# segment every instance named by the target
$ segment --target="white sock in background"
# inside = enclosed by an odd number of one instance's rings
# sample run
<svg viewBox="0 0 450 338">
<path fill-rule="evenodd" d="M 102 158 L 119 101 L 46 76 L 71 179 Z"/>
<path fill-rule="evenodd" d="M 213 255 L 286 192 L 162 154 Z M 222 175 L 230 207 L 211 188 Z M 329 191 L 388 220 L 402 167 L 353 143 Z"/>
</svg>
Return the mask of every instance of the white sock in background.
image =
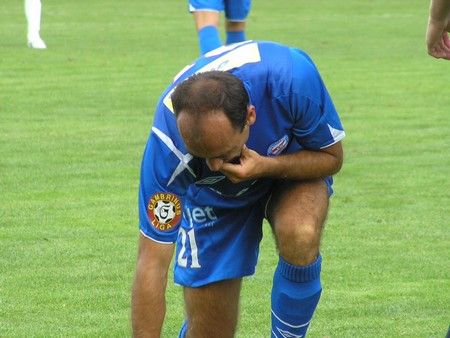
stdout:
<svg viewBox="0 0 450 338">
<path fill-rule="evenodd" d="M 32 48 L 43 49 L 47 48 L 45 42 L 41 39 L 40 34 L 41 9 L 41 0 L 25 0 L 25 14 L 27 19 L 28 25 L 27 37 L 28 41 L 28 46 Z"/>
</svg>

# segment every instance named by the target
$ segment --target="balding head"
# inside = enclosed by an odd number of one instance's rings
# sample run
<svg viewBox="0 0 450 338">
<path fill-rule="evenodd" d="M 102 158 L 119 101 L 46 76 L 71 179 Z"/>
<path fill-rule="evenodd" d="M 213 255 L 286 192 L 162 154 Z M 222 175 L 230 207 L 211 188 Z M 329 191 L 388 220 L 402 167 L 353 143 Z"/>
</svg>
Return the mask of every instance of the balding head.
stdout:
<svg viewBox="0 0 450 338">
<path fill-rule="evenodd" d="M 249 103 L 249 98 L 242 81 L 235 76 L 227 72 L 219 71 L 210 71 L 193 75 L 177 86 L 171 97 L 175 115 L 178 117 L 181 112 L 185 113 L 196 119 L 208 114 L 213 114 L 219 112 L 225 114 L 234 128 L 238 130 L 242 131 L 244 127 L 247 115 L 247 110 Z"/>
</svg>

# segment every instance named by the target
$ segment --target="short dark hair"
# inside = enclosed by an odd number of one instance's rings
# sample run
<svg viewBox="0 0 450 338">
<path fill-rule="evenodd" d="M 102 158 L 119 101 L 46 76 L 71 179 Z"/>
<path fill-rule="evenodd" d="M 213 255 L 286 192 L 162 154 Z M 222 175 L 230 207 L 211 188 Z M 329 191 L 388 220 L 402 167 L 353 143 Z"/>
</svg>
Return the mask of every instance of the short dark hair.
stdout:
<svg viewBox="0 0 450 338">
<path fill-rule="evenodd" d="M 247 112 L 247 108 L 249 104 L 249 97 L 242 81 L 238 78 L 228 72 L 222 71 L 209 71 L 192 75 L 177 86 L 171 97 L 175 115 L 178 116 L 181 111 L 190 114 L 198 116 L 202 114 L 216 112 L 221 109 L 229 119 L 233 127 L 242 131 L 246 122 Z"/>
</svg>

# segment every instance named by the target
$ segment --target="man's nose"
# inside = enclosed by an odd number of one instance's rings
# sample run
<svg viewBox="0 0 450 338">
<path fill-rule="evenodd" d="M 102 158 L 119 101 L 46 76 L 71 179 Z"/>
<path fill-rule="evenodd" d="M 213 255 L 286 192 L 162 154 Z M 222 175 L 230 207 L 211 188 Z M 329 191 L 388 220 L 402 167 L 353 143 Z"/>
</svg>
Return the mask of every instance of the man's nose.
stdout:
<svg viewBox="0 0 450 338">
<path fill-rule="evenodd" d="M 206 162 L 208 166 L 211 171 L 219 171 L 223 164 L 223 160 L 221 159 L 206 159 Z"/>
</svg>

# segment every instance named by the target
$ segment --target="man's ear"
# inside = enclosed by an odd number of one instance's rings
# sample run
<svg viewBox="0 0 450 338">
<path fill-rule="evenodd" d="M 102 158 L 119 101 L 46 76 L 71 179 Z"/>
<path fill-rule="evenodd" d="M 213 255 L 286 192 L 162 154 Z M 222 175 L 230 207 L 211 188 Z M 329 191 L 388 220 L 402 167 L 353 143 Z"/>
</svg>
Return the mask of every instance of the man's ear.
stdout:
<svg viewBox="0 0 450 338">
<path fill-rule="evenodd" d="M 251 125 L 255 123 L 256 119 L 256 111 L 255 106 L 251 105 L 248 105 L 247 107 L 247 111 L 246 124 L 250 126 Z"/>
</svg>

